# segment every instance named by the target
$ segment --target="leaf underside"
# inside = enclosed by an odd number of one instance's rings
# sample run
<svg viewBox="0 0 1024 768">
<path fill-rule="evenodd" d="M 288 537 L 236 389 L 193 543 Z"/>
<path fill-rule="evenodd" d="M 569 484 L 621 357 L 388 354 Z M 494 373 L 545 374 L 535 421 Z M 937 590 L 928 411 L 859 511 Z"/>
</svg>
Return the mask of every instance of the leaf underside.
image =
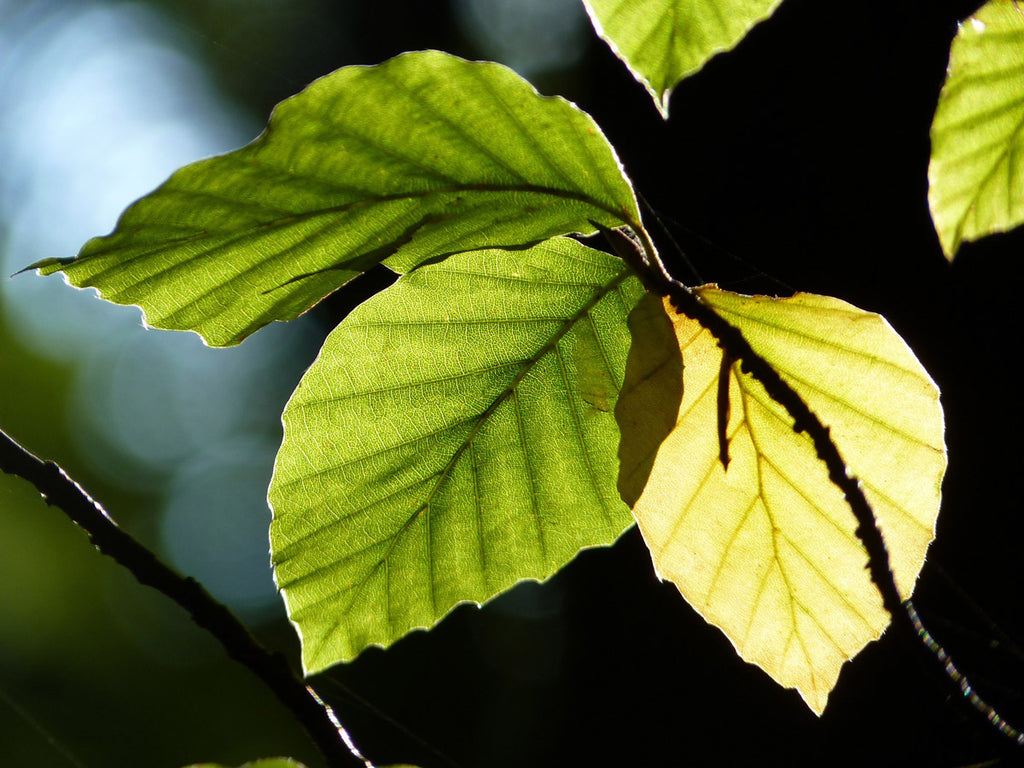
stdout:
<svg viewBox="0 0 1024 768">
<path fill-rule="evenodd" d="M 689 603 L 728 636 L 742 658 L 763 668 L 780 685 L 796 688 L 810 708 L 820 715 L 844 662 L 882 633 L 890 620 L 865 568 L 868 556 L 854 533 L 856 521 L 806 435 L 792 431 L 792 419 L 736 362 L 727 368 L 728 408 L 720 407 L 722 352 L 711 334 L 650 296 L 638 305 L 630 319 L 636 356 L 645 339 L 663 339 L 665 323 L 672 322 L 683 368 L 682 385 L 650 376 L 625 382 L 618 404 L 619 417 L 645 423 L 656 433 L 674 424 L 651 462 L 649 444 L 624 456 L 620 489 L 633 510 L 660 576 L 675 583 Z M 742 296 L 708 287 L 698 290 L 699 297 L 740 330 L 756 352 L 770 363 L 829 427 L 847 465 L 861 481 L 884 536 L 900 592 L 909 597 L 933 535 L 945 465 L 943 418 L 937 388 L 903 341 L 882 318 L 832 298 L 801 294 L 788 299 Z M 666 353 L 648 350 L 647 356 L 670 358 Z M 719 440 L 719 418 L 728 444 Z"/>
<path fill-rule="evenodd" d="M 284 410 L 285 435 L 269 492 L 273 511 L 271 543 L 276 579 L 301 638 L 304 668 L 309 674 L 353 657 L 368 645 L 388 645 L 412 629 L 432 626 L 459 602 L 483 602 L 525 579 L 545 579 L 583 548 L 612 543 L 633 521 L 616 490 L 618 430 L 612 411 L 623 378 L 630 340 L 625 318 L 643 291 L 620 260 L 560 237 L 527 250 L 466 253 L 414 271 L 358 308 L 334 330 Z"/>
<path fill-rule="evenodd" d="M 952 45 L 946 82 L 942 88 L 931 131 L 932 152 L 929 170 L 929 202 L 936 229 L 946 258 L 952 259 L 963 241 L 977 240 L 991 233 L 1006 231 L 1024 222 L 1024 9 L 1012 0 L 991 0 L 961 25 Z"/>
<path fill-rule="evenodd" d="M 454 252 L 490 247 L 520 247 L 566 233 L 595 231 L 591 220 L 610 227 L 640 224 L 635 198 L 613 150 L 590 117 L 562 98 L 540 96 L 529 83 L 499 64 L 466 61 L 434 50 L 403 54 L 380 65 L 345 67 L 320 79 L 276 107 L 265 132 L 247 147 L 182 168 L 158 189 L 126 209 L 113 234 L 91 240 L 74 260 L 50 260 L 33 265 L 45 274 L 62 271 L 73 286 L 97 288 L 105 300 L 141 306 L 149 326 L 196 331 L 211 345 L 232 345 L 271 321 L 292 319 L 360 273 L 381 262 L 398 273 Z"/>
<path fill-rule="evenodd" d="M 782 0 L 583 0 L 596 30 L 650 94 L 663 117 L 668 118 L 668 102 L 672 89 L 684 78 L 695 73 L 715 54 L 731 49 L 759 22 L 769 17 Z"/>
</svg>

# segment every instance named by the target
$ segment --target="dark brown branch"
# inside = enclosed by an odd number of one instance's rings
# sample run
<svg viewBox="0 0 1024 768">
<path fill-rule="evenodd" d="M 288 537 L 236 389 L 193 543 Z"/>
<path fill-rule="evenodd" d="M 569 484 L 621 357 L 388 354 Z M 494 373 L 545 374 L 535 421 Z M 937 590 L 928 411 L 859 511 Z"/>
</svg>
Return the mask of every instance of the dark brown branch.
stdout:
<svg viewBox="0 0 1024 768">
<path fill-rule="evenodd" d="M 24 478 L 36 488 L 46 503 L 59 509 L 84 530 L 97 550 L 111 557 L 131 572 L 140 583 L 157 589 L 187 611 L 195 623 L 210 633 L 222 644 L 229 656 L 243 665 L 263 681 L 306 730 L 331 768 L 344 768 L 348 766 L 373 767 L 353 745 L 331 709 L 294 672 L 283 655 L 264 648 L 230 610 L 216 600 L 194 579 L 180 576 L 116 524 L 90 496 L 55 463 L 41 461 L 0 430 L 0 471 Z"/>
<path fill-rule="evenodd" d="M 732 365 L 735 361 L 727 350 L 723 348 L 718 380 L 717 397 L 717 407 L 719 458 L 724 471 L 728 471 L 728 466 L 730 462 L 729 449 L 728 426 L 730 418 L 730 385 Z"/>
<path fill-rule="evenodd" d="M 829 431 L 801 397 L 770 364 L 753 350 L 738 328 L 734 327 L 688 288 L 673 278 L 661 261 L 648 233 L 644 231 L 628 234 L 601 228 L 615 250 L 637 273 L 647 289 L 669 298 L 676 310 L 695 321 L 715 336 L 725 355 L 740 362 L 742 372 L 749 374 L 763 386 L 770 397 L 784 407 L 793 420 L 793 431 L 807 434 L 812 440 L 818 459 L 825 464 L 830 480 L 841 490 L 857 521 L 855 532 L 867 551 L 869 572 L 893 621 L 917 637 L 939 663 L 966 701 L 1004 735 L 1020 746 L 1024 746 L 1024 733 L 1012 726 L 975 692 L 967 678 L 957 669 L 949 655 L 922 623 L 911 601 L 902 599 L 896 585 L 887 550 L 873 511 L 857 479 L 846 465 Z"/>
</svg>

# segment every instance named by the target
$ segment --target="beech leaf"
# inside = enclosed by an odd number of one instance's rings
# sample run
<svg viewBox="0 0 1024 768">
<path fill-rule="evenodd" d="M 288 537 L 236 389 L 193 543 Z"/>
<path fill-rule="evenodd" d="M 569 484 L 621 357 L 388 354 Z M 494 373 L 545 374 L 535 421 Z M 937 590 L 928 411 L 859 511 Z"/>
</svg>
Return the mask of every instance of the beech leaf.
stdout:
<svg viewBox="0 0 1024 768">
<path fill-rule="evenodd" d="M 47 260 L 32 266 L 45 274 L 62 271 L 73 286 L 98 288 L 101 297 L 120 304 L 138 304 L 151 327 L 197 331 L 210 345 L 232 345 L 273 320 L 290 320 L 362 272 L 381 262 L 399 273 L 452 253 L 488 247 L 520 247 L 570 232 L 593 233 L 595 225 L 640 227 L 635 197 L 612 148 L 591 118 L 563 98 L 543 96 L 510 69 L 489 62 L 469 62 L 435 50 L 405 53 L 379 65 L 345 67 L 312 83 L 301 93 L 278 104 L 263 135 L 244 148 L 181 168 L 162 186 L 127 209 L 112 234 L 89 241 L 74 260 Z"/>
<path fill-rule="evenodd" d="M 992 0 L 961 24 L 952 45 L 946 81 L 942 89 L 931 130 L 932 150 L 929 171 L 929 201 L 933 219 L 946 258 L 952 259 L 963 241 L 975 240 L 992 233 L 1006 231 L 1024 222 L 1024 9 L 1012 0 Z"/>
<path fill-rule="evenodd" d="M 276 580 L 301 639 L 303 666 L 309 674 L 353 657 L 369 645 L 387 646 L 412 629 L 432 626 L 460 602 L 482 603 L 524 579 L 545 579 L 585 548 L 612 543 L 633 521 L 616 488 L 618 429 L 612 411 L 623 379 L 630 340 L 626 317 L 644 291 L 619 259 L 560 237 L 526 250 L 464 253 L 414 271 L 357 308 L 331 334 L 284 410 L 285 433 L 269 493 L 273 513 L 271 544 Z"/>
<path fill-rule="evenodd" d="M 731 49 L 759 22 L 769 17 L 782 0 L 584 0 L 584 4 L 597 32 L 627 66 L 636 79 L 647 89 L 663 117 L 668 118 L 668 102 L 672 89 L 684 78 L 696 72 L 717 53 Z"/>
<path fill-rule="evenodd" d="M 890 620 L 866 569 L 867 554 L 855 534 L 856 520 L 806 435 L 792 431 L 793 420 L 738 363 L 730 364 L 720 382 L 723 353 L 710 333 L 650 295 L 633 310 L 630 320 L 634 343 L 616 413 L 622 423 L 646 423 L 653 434 L 671 429 L 652 460 L 650 443 L 623 447 L 620 491 L 633 510 L 659 576 L 675 583 L 690 604 L 728 636 L 742 658 L 763 668 L 780 685 L 796 688 L 810 708 L 820 715 L 844 663 L 883 632 Z M 885 539 L 899 591 L 909 598 L 933 536 L 946 460 L 938 389 L 908 347 L 883 318 L 833 298 L 800 293 L 788 299 L 749 297 L 705 287 L 697 290 L 700 298 L 741 331 L 754 350 L 773 366 L 827 426 L 850 470 L 860 479 Z M 678 349 L 683 367 L 682 382 L 641 374 L 652 367 L 633 364 L 636 355 L 671 361 Z M 644 349 L 663 342 L 666 323 L 673 325 L 675 350 Z"/>
</svg>

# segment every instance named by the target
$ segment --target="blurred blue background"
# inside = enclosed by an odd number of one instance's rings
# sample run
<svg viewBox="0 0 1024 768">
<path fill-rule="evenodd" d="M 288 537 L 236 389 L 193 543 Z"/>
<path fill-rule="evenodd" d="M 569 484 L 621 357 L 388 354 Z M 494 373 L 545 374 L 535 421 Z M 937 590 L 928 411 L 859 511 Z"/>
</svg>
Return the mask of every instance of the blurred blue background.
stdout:
<svg viewBox="0 0 1024 768">
<path fill-rule="evenodd" d="M 280 435 L 279 412 L 328 330 L 382 281 L 342 291 L 297 321 L 264 329 L 234 349 L 208 350 L 196 335 L 146 330 L 137 309 L 109 305 L 54 278 L 11 274 L 42 258 L 72 256 L 88 238 L 110 232 L 121 210 L 183 164 L 240 146 L 258 135 L 273 105 L 339 65 L 375 63 L 407 49 L 433 48 L 510 64 L 546 93 L 564 94 L 596 117 L 635 180 L 705 278 L 747 293 L 796 289 L 834 295 L 888 316 L 942 386 L 951 463 L 937 539 L 918 587 L 918 608 L 1007 715 L 1024 717 L 1022 654 L 996 642 L 990 619 L 1020 638 L 1024 633 L 1019 594 L 1021 432 L 1024 420 L 1014 385 L 999 366 L 1017 355 L 1023 235 L 1019 231 L 967 248 L 951 268 L 942 257 L 925 207 L 929 126 L 955 26 L 978 2 L 868 1 L 844 9 L 840 25 L 830 4 L 790 0 L 733 53 L 716 59 L 677 90 L 666 126 L 643 90 L 593 33 L 577 0 L 0 0 L 0 427 L 42 457 L 64 465 L 125 528 L 234 608 L 266 643 L 296 659 L 297 643 L 273 588 L 268 562 L 266 489 Z M 914 644 L 887 637 L 847 667 L 820 722 L 795 697 L 737 658 L 728 642 L 684 604 L 673 587 L 657 583 L 639 537 L 632 531 L 611 549 L 584 553 L 546 585 L 524 584 L 480 611 L 462 607 L 430 633 L 418 633 L 314 679 L 371 759 L 428 766 L 703 765 L 967 765 L 1015 758 L 1000 738 L 959 705 Z M 84 536 L 21 481 L 0 475 L 0 763 L 31 768 L 181 766 L 202 760 L 234 765 L 262 756 L 289 754 L 319 767 L 319 758 L 286 712 L 174 606 L 92 551 Z"/>
<path fill-rule="evenodd" d="M 258 135 L 271 104 L 354 57 L 345 3 L 263 0 L 190 3 L 0 0 L 0 274 L 0 425 L 40 456 L 57 461 L 102 501 L 114 517 L 184 574 L 193 575 L 251 625 L 273 637 L 288 633 L 269 567 L 266 492 L 280 435 L 279 412 L 330 323 L 308 318 L 266 329 L 234 349 L 209 349 L 194 335 L 144 329 L 139 311 L 102 303 L 94 295 L 30 273 L 6 278 L 39 259 L 73 255 L 88 238 L 108 232 L 127 203 L 151 190 L 182 164 L 241 146 Z M 229 667 L 221 673 L 219 652 L 158 595 L 150 594 L 91 552 L 80 535 L 14 478 L 0 477 L 0 754 L 8 765 L 137 765 L 141 747 L 168 766 L 215 757 L 194 746 L 234 740 L 225 762 L 270 754 L 288 752 L 289 742 L 274 744 L 279 730 L 295 740 L 290 724 L 255 722 L 238 701 L 225 707 L 218 679 L 245 677 Z M 577 62 L 590 31 L 582 11 L 572 1 L 511 3 L 465 0 L 453 8 L 453 21 L 486 50 L 529 75 L 565 68 Z M 139 705 L 139 686 L 156 691 L 173 679 L 179 692 L 166 689 L 155 704 Z M 226 737 L 211 726 L 210 714 L 240 735 Z M 181 706 L 181 687 L 192 687 L 191 705 Z M 255 684 L 240 683 L 244 699 Z M 320 39 L 306 40 L 312 26 Z"/>
</svg>

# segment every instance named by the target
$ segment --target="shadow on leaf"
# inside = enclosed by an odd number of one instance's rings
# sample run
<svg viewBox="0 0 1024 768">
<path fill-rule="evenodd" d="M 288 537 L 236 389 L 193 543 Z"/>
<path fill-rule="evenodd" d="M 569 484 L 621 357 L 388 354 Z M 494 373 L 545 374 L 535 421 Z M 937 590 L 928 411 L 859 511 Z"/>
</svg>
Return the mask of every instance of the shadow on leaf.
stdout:
<svg viewBox="0 0 1024 768">
<path fill-rule="evenodd" d="M 659 448 L 676 424 L 683 393 L 683 362 L 679 344 L 670 319 L 666 314 L 661 299 L 648 293 L 629 314 L 628 324 L 632 342 L 627 360 L 625 378 L 615 409 L 615 417 L 620 429 L 618 490 L 622 499 L 632 508 L 646 486 Z"/>
</svg>

